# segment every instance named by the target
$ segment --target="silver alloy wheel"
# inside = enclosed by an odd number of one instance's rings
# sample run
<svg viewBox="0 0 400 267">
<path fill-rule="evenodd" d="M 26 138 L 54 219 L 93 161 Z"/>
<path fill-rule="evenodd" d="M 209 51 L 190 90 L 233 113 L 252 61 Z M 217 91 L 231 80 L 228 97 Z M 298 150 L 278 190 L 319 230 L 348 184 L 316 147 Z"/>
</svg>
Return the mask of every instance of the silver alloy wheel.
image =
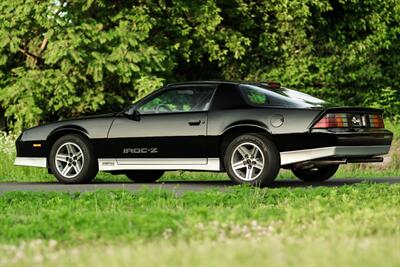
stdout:
<svg viewBox="0 0 400 267">
<path fill-rule="evenodd" d="M 55 157 L 55 165 L 58 172 L 66 178 L 73 178 L 77 176 L 81 171 L 84 165 L 84 156 L 81 148 L 76 144 L 71 142 L 67 142 L 60 146 L 57 151 Z"/>
<path fill-rule="evenodd" d="M 246 142 L 241 144 L 237 146 L 232 155 L 231 160 L 231 166 L 236 176 L 245 181 L 251 181 L 257 179 L 262 172 L 264 168 L 264 156 L 260 147 L 255 144 L 250 142 Z"/>
</svg>

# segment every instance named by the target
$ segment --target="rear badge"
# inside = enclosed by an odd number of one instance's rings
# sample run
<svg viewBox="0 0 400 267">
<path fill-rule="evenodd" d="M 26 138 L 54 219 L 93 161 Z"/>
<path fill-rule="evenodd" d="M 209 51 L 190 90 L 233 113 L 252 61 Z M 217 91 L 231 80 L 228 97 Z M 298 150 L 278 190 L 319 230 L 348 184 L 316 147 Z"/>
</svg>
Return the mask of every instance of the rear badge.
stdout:
<svg viewBox="0 0 400 267">
<path fill-rule="evenodd" d="M 357 115 L 352 115 L 352 117 L 351 122 L 353 127 L 361 127 L 366 126 L 366 121 L 365 116 L 360 115 L 356 114 Z"/>
</svg>

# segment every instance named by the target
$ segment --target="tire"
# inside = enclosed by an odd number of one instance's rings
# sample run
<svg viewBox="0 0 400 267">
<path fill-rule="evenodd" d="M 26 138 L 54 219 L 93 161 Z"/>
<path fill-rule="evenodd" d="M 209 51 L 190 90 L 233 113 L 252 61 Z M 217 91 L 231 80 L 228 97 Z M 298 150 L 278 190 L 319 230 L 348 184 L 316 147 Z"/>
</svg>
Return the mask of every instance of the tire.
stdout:
<svg viewBox="0 0 400 267">
<path fill-rule="evenodd" d="M 327 165 L 321 167 L 306 169 L 292 169 L 293 174 L 301 180 L 305 181 L 306 182 L 321 182 L 327 180 L 333 176 L 335 174 L 339 167 L 339 165 Z"/>
<path fill-rule="evenodd" d="M 151 183 L 156 181 L 163 176 L 163 175 L 165 171 L 161 170 L 132 170 L 134 171 L 129 171 L 125 172 L 125 175 L 131 180 L 135 182 L 142 183 Z"/>
<path fill-rule="evenodd" d="M 224 165 L 227 172 L 232 181 L 237 184 L 248 184 L 263 187 L 273 182 L 278 174 L 280 167 L 280 154 L 273 142 L 263 135 L 254 133 L 249 133 L 238 136 L 230 142 L 225 151 L 224 160 Z"/>
<path fill-rule="evenodd" d="M 71 134 L 60 137 L 54 144 L 51 149 L 49 157 L 49 165 L 52 172 L 59 182 L 67 184 L 88 183 L 94 179 L 98 171 L 98 162 L 93 152 L 92 146 L 87 138 L 77 134 Z"/>
</svg>

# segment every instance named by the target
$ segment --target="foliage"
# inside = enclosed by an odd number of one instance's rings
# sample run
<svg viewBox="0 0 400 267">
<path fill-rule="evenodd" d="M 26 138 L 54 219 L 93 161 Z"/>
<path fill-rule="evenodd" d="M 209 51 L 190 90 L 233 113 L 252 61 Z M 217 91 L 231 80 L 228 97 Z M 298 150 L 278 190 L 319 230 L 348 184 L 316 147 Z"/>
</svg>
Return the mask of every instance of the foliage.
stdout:
<svg viewBox="0 0 400 267">
<path fill-rule="evenodd" d="M 372 92 L 370 97 L 369 98 L 366 102 L 377 108 L 384 109 L 389 117 L 393 119 L 397 122 L 400 121 L 400 95 L 398 90 L 394 89 L 391 87 L 386 87 L 382 89 L 377 91 Z"/>
<path fill-rule="evenodd" d="M 15 119 L 17 128 L 38 123 L 40 121 L 67 117 L 100 110 L 111 110 L 124 104 L 137 95 L 143 94 L 140 86 L 134 86 L 139 82 L 151 89 L 159 86 L 162 80 L 161 73 L 168 72 L 167 53 L 147 42 L 155 22 L 149 15 L 146 7 L 119 4 L 114 6 L 97 3 L 82 5 L 82 1 L 29 1 L 21 0 L 19 1 L 1 1 L 0 6 L 0 43 L 2 63 L 1 98 L 3 105 L 7 108 L 6 115 Z"/>
<path fill-rule="evenodd" d="M 84 1 L 26 0 L 3 0 L 0 4 L 0 103 L 6 110 L 6 115 L 16 130 L 45 121 L 92 113 L 118 110 L 163 84 L 177 80 L 218 79 L 276 80 L 289 87 L 299 89 L 339 104 L 354 105 L 367 104 L 384 108 L 390 117 L 399 118 L 400 79 L 398 75 L 400 58 L 400 2 L 396 0 L 300 0 L 252 1 L 236 0 L 176 1 L 160 0 L 122 1 L 88 0 Z"/>
<path fill-rule="evenodd" d="M 135 193 L 124 191 L 101 191 L 81 193 L 45 193 L 17 192 L 7 193 L 0 197 L 0 243 L 1 265 L 31 266 L 33 262 L 38 265 L 46 260 L 48 266 L 95 265 L 154 265 L 158 266 L 175 265 L 263 265 L 270 263 L 274 265 L 336 265 L 397 266 L 399 261 L 398 244 L 400 238 L 399 217 L 400 185 L 366 184 L 332 187 L 259 189 L 240 186 L 221 192 L 215 191 L 193 192 L 178 196 L 170 192 L 157 189 L 153 191 L 146 190 Z M 156 251 L 158 257 L 147 257 Z"/>
</svg>

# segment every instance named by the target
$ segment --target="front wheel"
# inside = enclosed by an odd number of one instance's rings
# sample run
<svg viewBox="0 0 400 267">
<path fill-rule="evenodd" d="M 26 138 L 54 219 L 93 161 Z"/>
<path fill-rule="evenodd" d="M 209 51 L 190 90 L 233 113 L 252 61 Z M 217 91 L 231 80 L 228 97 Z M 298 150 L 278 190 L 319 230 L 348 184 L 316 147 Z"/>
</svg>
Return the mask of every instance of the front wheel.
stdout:
<svg viewBox="0 0 400 267">
<path fill-rule="evenodd" d="M 322 166 L 313 168 L 303 169 L 292 169 L 293 174 L 300 179 L 306 182 L 321 182 L 326 180 L 330 178 L 335 174 L 339 167 L 339 165 L 325 165 L 327 166 Z"/>
<path fill-rule="evenodd" d="M 227 147 L 224 158 L 224 164 L 228 174 L 233 182 L 240 184 L 248 184 L 258 186 L 265 186 L 273 182 L 279 172 L 280 166 L 280 155 L 274 143 L 262 134 L 250 133 L 252 134 L 244 134 L 234 139 Z"/>
<path fill-rule="evenodd" d="M 83 183 L 90 182 L 96 175 L 98 171 L 98 165 L 97 160 L 94 155 L 90 141 L 85 137 L 75 134 L 71 134 L 62 137 L 57 140 L 52 147 L 49 157 L 49 165 L 52 172 L 59 181 L 63 183 L 73 184 L 74 183 Z"/>
<path fill-rule="evenodd" d="M 125 172 L 126 176 L 130 179 L 135 182 L 142 183 L 149 183 L 154 182 L 160 178 L 161 178 L 164 173 L 164 171 L 162 170 L 131 170 L 133 171 L 129 171 Z"/>
</svg>

